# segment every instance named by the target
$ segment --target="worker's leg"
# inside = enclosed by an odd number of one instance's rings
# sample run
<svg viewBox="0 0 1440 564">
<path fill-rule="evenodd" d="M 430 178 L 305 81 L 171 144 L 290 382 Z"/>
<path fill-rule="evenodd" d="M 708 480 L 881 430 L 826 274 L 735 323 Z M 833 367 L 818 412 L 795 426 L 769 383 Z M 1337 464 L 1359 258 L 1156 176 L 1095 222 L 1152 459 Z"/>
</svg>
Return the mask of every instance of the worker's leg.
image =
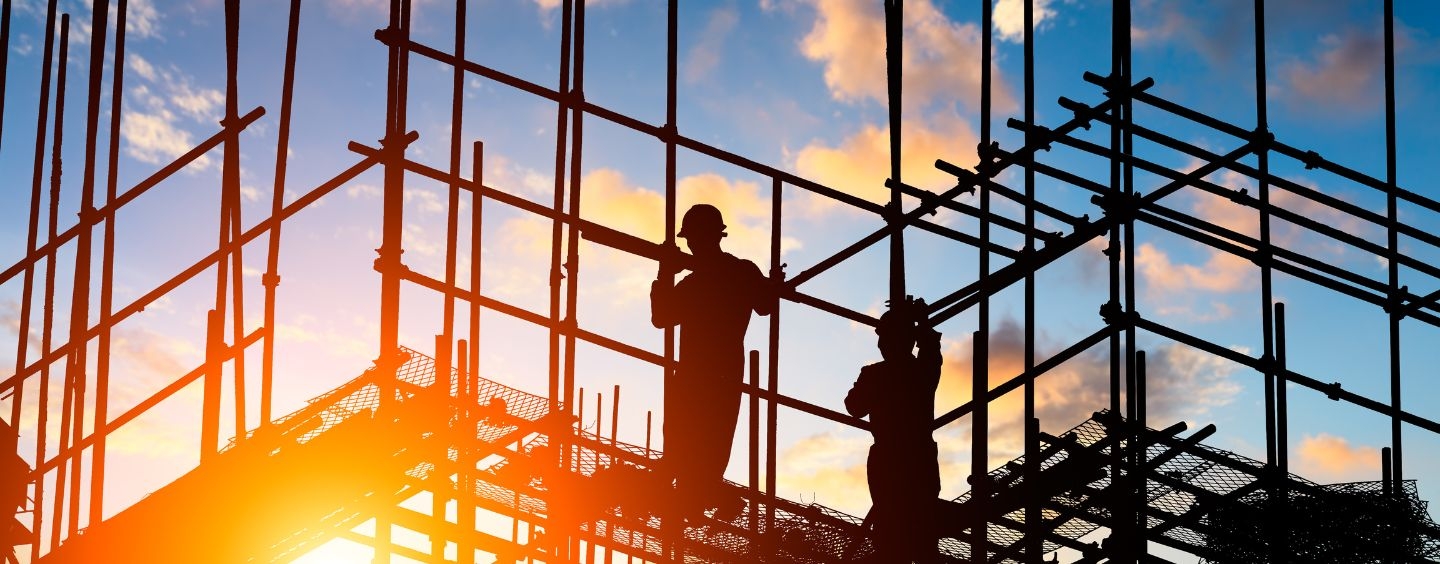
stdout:
<svg viewBox="0 0 1440 564">
<path fill-rule="evenodd" d="M 705 423 L 694 407 L 703 394 L 694 383 L 694 375 L 679 371 L 672 371 L 667 375 L 664 399 L 664 409 L 662 429 L 664 454 L 659 468 L 665 484 L 674 484 L 675 490 L 664 498 L 670 502 L 670 510 L 676 517 L 693 513 L 693 507 L 697 502 L 690 493 L 690 483 L 698 470 L 697 455 L 700 451 L 696 445 L 702 441 L 702 433 Z"/>
<path fill-rule="evenodd" d="M 874 544 L 878 558 L 871 559 L 876 562 L 900 562 L 906 548 L 905 543 L 907 520 L 901 507 L 897 507 L 897 502 L 902 494 L 902 475 L 897 471 L 904 460 L 896 460 L 895 450 L 879 445 L 873 445 L 867 459 L 867 477 L 872 503 L 870 514 Z"/>
<path fill-rule="evenodd" d="M 904 494 L 904 513 L 908 515 L 912 524 L 906 531 L 908 552 L 915 563 L 928 564 L 939 561 L 936 504 L 940 489 L 940 485 L 936 443 L 927 441 L 906 451 L 908 477 L 905 481 L 906 490 Z"/>
</svg>

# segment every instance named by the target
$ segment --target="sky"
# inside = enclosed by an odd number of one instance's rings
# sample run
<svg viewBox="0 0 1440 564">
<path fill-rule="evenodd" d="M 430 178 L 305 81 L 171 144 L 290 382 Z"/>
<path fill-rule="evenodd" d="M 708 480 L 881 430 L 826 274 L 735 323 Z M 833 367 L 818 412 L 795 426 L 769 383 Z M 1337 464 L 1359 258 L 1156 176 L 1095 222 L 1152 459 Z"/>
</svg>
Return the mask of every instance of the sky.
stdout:
<svg viewBox="0 0 1440 564">
<path fill-rule="evenodd" d="M 886 202 L 889 155 L 882 2 L 854 0 L 733 0 L 682 3 L 679 16 L 677 129 L 683 135 L 873 202 Z M 239 56 L 239 112 L 263 105 L 267 113 L 240 135 L 243 226 L 265 219 L 277 188 L 288 203 L 360 160 L 347 142 L 376 146 L 384 131 L 386 48 L 372 37 L 388 18 L 384 0 L 312 0 L 303 4 L 287 175 L 274 178 L 288 3 L 266 0 L 242 5 Z M 278 261 L 274 413 L 283 414 L 362 372 L 377 355 L 379 275 L 371 268 L 380 239 L 382 183 L 378 168 L 357 177 L 285 222 Z M 1265 90 L 1269 127 L 1281 141 L 1381 179 L 1386 171 L 1382 14 L 1379 0 L 1267 1 Z M 218 131 L 225 101 L 223 2 L 130 1 L 117 181 L 124 191 Z M 901 175 L 907 183 L 940 192 L 955 180 L 933 167 L 936 158 L 973 167 L 981 130 L 981 2 L 919 0 L 906 3 Z M 1132 28 L 1134 75 L 1155 78 L 1154 93 L 1249 130 L 1257 124 L 1252 2 L 1135 0 Z M 1137 308 L 1145 317 L 1253 356 L 1263 351 L 1259 270 L 1253 263 L 1142 225 L 1135 250 Z M 117 213 L 115 301 L 126 305 L 212 251 L 218 239 L 221 155 L 217 148 Z M 1142 331 L 1137 346 L 1147 352 L 1151 426 L 1216 424 L 1208 444 L 1261 460 L 1265 451 L 1262 377 L 1250 369 Z M 1381 309 L 1290 276 L 1275 274 L 1274 299 L 1286 303 L 1290 368 L 1384 402 L 1390 394 L 1387 319 Z M 588 4 L 583 85 L 587 101 L 656 126 L 665 123 L 666 5 L 650 0 L 600 0 Z M 461 171 L 473 170 L 469 143 L 482 140 L 485 184 L 549 206 L 555 190 L 556 106 L 505 85 L 471 75 L 464 77 Z M 203 361 L 205 312 L 214 305 L 214 269 L 187 282 L 115 328 L 110 414 L 135 405 Z M 656 242 L 664 239 L 665 146 L 655 139 L 587 115 L 581 157 L 581 216 Z M 45 10 L 41 0 L 14 1 L 0 148 L 0 261 L 6 268 L 25 255 Z M 1111 4 L 1092 0 L 1035 1 L 1035 119 L 1052 128 L 1073 117 L 1058 97 L 1096 104 L 1105 98 L 1082 74 L 1110 72 Z M 1440 141 L 1429 125 L 1440 121 L 1440 14 L 1430 2 L 1396 2 L 1397 183 L 1428 198 Z M 1379 479 L 1381 447 L 1390 446 L 1389 418 L 1292 384 L 1289 446 L 1292 471 L 1319 484 Z M 867 433 L 782 407 L 779 414 L 778 481 L 781 495 L 862 515 L 870 506 L 864 478 Z M 198 463 L 200 392 L 193 384 L 110 436 L 104 513 L 109 516 L 184 473 Z M 870 328 L 789 302 L 780 309 L 779 385 L 781 393 L 838 411 L 861 366 L 879 360 Z M 466 55 L 473 60 L 552 90 L 558 86 L 561 26 L 558 0 L 494 0 L 468 5 Z M 729 225 L 725 249 L 769 270 L 772 196 L 770 178 L 682 148 L 677 155 L 677 204 L 716 204 Z M 649 324 L 646 294 L 655 263 L 586 243 L 579 248 L 577 319 L 585 329 L 658 353 L 663 335 Z M 481 293 L 542 314 L 548 310 L 550 222 L 494 202 L 482 203 Z M 1036 352 L 1042 360 L 1103 327 L 1097 310 L 1108 294 L 1102 243 L 1094 241 L 1037 273 Z M 781 261 L 793 277 L 883 224 L 870 213 L 787 184 L 781 195 Z M 608 414 L 614 385 L 622 387 L 619 439 L 645 444 L 645 411 L 661 420 L 661 369 L 584 343 L 577 350 L 576 378 L 592 415 L 598 390 Z M 60 232 L 75 222 L 81 184 L 90 33 L 88 3 L 63 0 L 59 10 L 72 14 L 58 213 Z M 546 330 L 494 311 L 481 316 L 481 375 L 543 396 L 546 386 Z M 1108 405 L 1108 357 L 1102 344 L 1037 380 L 1038 414 L 1047 433 L 1066 430 Z M 420 133 L 409 158 L 443 170 L 450 168 L 452 70 L 416 55 L 411 62 L 407 127 Z M 1024 139 L 1006 120 L 1024 116 L 1021 2 L 995 0 L 991 133 L 1003 149 L 1014 150 Z M 404 261 L 417 272 L 444 278 L 448 187 L 413 175 L 405 180 Z M 934 301 L 977 278 L 974 248 L 913 229 L 906 238 L 907 292 Z M 877 245 L 800 286 L 804 292 L 871 315 L 882 313 L 888 289 L 884 245 Z M 1405 409 L 1440 420 L 1437 383 L 1424 375 L 1436 362 L 1440 330 L 1409 318 L 1401 324 Z M 1020 372 L 1023 352 L 1023 296 L 1017 284 L 991 300 L 989 381 L 993 387 Z M 1276 219 L 1271 236 L 1286 248 L 1383 283 L 1387 265 L 1362 250 Z M 941 324 L 945 358 L 937 414 L 969 400 L 974 310 Z M 1280 178 L 1383 214 L 1382 193 L 1277 156 L 1269 164 Z M 1188 188 L 1162 200 L 1167 207 L 1252 236 L 1260 230 L 1257 215 L 1225 199 Z M 401 343 L 428 354 L 440 329 L 440 297 L 411 285 L 402 292 Z M 1404 470 L 1427 500 L 1440 499 L 1440 437 L 1407 427 Z M 1221 155 L 1241 145 L 1235 137 L 1142 106 L 1137 123 Z M 937 430 L 944 496 L 968 490 L 969 419 Z M 1012 393 L 991 406 L 990 467 L 1021 454 L 1021 397 Z M 1275 188 L 1276 204 L 1383 246 L 1384 228 Z M 454 5 L 436 0 L 415 0 L 413 39 L 445 52 L 454 50 Z M 19 276 L 0 285 L 0 376 L 14 371 L 22 288 Z M 261 324 L 266 248 L 263 236 L 244 248 L 244 322 L 251 330 Z M 1085 190 L 1040 175 L 1034 189 L 1044 202 L 1075 216 L 1101 214 Z M 1107 161 L 1058 145 L 1039 161 L 1106 183 Z M 68 330 L 73 242 L 57 254 L 56 343 Z M 1202 159 L 1139 140 L 1135 153 L 1172 170 L 1194 170 Z M 259 347 L 246 354 L 247 428 L 258 424 Z M 20 425 L 22 450 L 33 458 L 37 411 L 32 381 Z M 747 428 L 742 417 L 727 477 L 745 480 Z M 1403 266 L 1400 281 L 1421 296 L 1440 286 L 1440 279 Z M 1433 233 L 1440 219 L 1420 206 L 1401 204 L 1402 220 Z M 470 225 L 461 221 L 457 279 L 470 279 Z M 1417 238 L 1400 237 L 1401 250 L 1432 264 L 1438 250 Z M 978 226 L 956 212 L 942 211 L 928 220 L 969 234 Z M 1224 170 L 1207 179 L 1255 195 L 1255 181 Z M 755 318 L 746 345 L 767 355 L 767 319 Z M 232 384 L 227 376 L 222 436 L 234 435 Z M 1162 184 L 1157 176 L 1137 173 L 1136 188 L 1146 194 Z M 995 211 L 1018 220 L 1022 208 L 996 196 Z M 311 560 L 348 561 L 344 542 Z M 1076 136 L 1104 146 L 1109 131 L 1097 126 Z M 1024 178 L 1013 168 L 997 180 L 1019 191 Z M 996 241 L 1017 249 L 1021 238 L 997 227 Z M 39 307 L 32 323 L 31 362 L 39 346 Z M 1039 217 L 1042 230 L 1069 232 L 1062 223 Z M 458 199 L 462 219 L 475 204 L 467 192 Z M 103 97 L 101 132 L 115 108 Z M 114 70 L 107 46 L 105 92 Z M 457 336 L 469 322 L 460 307 Z"/>
</svg>

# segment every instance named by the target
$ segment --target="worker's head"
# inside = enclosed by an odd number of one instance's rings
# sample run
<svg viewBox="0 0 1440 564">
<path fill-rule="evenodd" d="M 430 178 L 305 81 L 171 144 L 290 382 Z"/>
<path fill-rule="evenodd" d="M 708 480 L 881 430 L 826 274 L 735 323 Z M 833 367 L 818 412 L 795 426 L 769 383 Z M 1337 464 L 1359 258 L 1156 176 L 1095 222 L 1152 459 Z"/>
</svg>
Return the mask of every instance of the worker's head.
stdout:
<svg viewBox="0 0 1440 564">
<path fill-rule="evenodd" d="M 707 204 L 695 204 L 683 216 L 681 229 L 677 236 L 686 239 L 686 243 L 692 253 L 699 255 L 708 254 L 719 251 L 719 240 L 726 236 L 725 225 L 720 211 L 714 206 Z"/>
<path fill-rule="evenodd" d="M 921 309 L 909 296 L 900 304 L 889 303 L 890 309 L 880 317 L 875 329 L 878 339 L 877 345 L 886 360 L 895 360 L 911 356 L 916 345 L 917 323 Z"/>
</svg>

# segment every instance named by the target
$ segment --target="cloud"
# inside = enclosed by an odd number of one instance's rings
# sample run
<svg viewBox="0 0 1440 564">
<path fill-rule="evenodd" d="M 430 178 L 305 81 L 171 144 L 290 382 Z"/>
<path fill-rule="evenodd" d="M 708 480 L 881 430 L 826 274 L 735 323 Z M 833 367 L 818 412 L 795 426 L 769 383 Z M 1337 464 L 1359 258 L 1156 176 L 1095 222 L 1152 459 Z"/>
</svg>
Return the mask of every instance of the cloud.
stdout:
<svg viewBox="0 0 1440 564">
<path fill-rule="evenodd" d="M 904 11 L 905 46 L 902 64 L 904 106 L 907 110 L 925 108 L 936 102 L 946 106 L 958 101 L 973 109 L 979 105 L 982 64 L 980 57 L 981 30 L 973 23 L 960 24 L 952 21 L 929 0 L 906 3 Z M 887 104 L 884 15 L 881 3 L 865 0 L 803 0 L 815 8 L 817 16 L 812 28 L 800 42 L 801 53 L 811 60 L 824 63 L 824 78 L 834 100 L 856 103 L 868 100 Z M 1018 107 L 1009 87 L 996 71 L 993 77 L 993 104 L 996 111 L 1009 112 Z"/>
<path fill-rule="evenodd" d="M 143 79 L 153 81 L 157 79 L 157 72 L 153 66 L 145 59 L 133 53 L 129 53 L 126 58 L 127 67 L 134 73 Z"/>
<path fill-rule="evenodd" d="M 739 23 L 739 13 L 732 5 L 713 10 L 708 17 L 706 25 L 699 35 L 695 45 L 691 49 L 685 60 L 684 78 L 687 83 L 696 83 L 710 74 L 719 64 L 726 39 Z"/>
<path fill-rule="evenodd" d="M 726 251 L 761 265 L 769 264 L 770 204 L 768 188 L 764 194 L 756 182 L 734 181 L 713 173 L 703 173 L 678 179 L 676 190 L 678 215 L 695 203 L 709 203 L 722 210 L 728 235 L 722 244 Z M 621 171 L 601 167 L 582 177 L 581 217 L 657 243 L 665 239 L 665 198 L 659 191 L 632 183 Z M 498 267 L 488 267 L 487 277 L 501 269 L 526 269 L 543 272 L 550 256 L 551 222 L 538 216 L 524 215 L 505 221 L 492 259 Z M 588 272 L 604 272 L 590 280 L 606 280 L 603 286 L 595 291 L 611 296 L 616 303 L 625 303 L 645 297 L 655 271 L 629 269 L 620 259 L 624 252 L 586 242 L 580 253 Z M 516 284 L 502 287 L 529 295 L 539 291 L 533 283 L 537 277 L 516 272 L 508 274 L 499 273 L 500 281 L 512 281 Z M 781 241 L 781 254 L 800 247 L 799 239 L 787 237 Z M 531 174 L 521 170 L 508 170 L 511 179 L 530 178 Z M 532 184 L 551 189 L 547 180 L 537 178 Z"/>
<path fill-rule="evenodd" d="M 133 325 L 114 329 L 111 338 L 110 363 L 111 369 L 108 396 L 111 413 L 116 414 L 141 403 L 169 384 L 202 364 L 205 358 L 200 343 L 160 333 L 144 326 Z M 148 458 L 170 458 L 194 451 L 194 438 L 188 430 L 199 407 L 201 390 L 196 386 L 190 386 L 178 392 L 140 417 L 129 422 L 107 440 L 107 446 L 112 452 L 142 455 Z"/>
<path fill-rule="evenodd" d="M 112 366 L 123 367 L 126 374 L 116 378 L 111 393 L 113 399 L 129 404 L 139 402 L 164 385 L 185 374 L 203 362 L 202 350 L 191 342 L 166 336 L 148 329 L 141 328 L 117 328 L 112 334 L 111 354 Z"/>
<path fill-rule="evenodd" d="M 160 38 L 162 14 L 156 9 L 151 0 L 130 0 L 127 5 L 126 26 L 126 34 L 127 40 L 136 39 Z M 113 15 L 111 21 L 118 21 Z"/>
<path fill-rule="evenodd" d="M 346 188 L 345 193 L 347 197 L 359 199 L 379 199 L 383 194 L 383 190 L 379 187 L 372 184 L 358 182 L 352 183 Z"/>
<path fill-rule="evenodd" d="M 278 321 L 275 325 L 275 337 L 278 342 L 304 345 L 306 349 L 322 351 L 336 358 L 350 360 L 356 365 L 364 365 L 374 357 L 374 348 L 371 342 L 360 337 L 367 332 L 375 332 L 367 327 L 357 331 L 357 327 L 371 323 L 357 318 L 348 328 L 337 321 L 336 316 L 322 320 L 310 315 L 302 314 L 288 320 Z"/>
<path fill-rule="evenodd" d="M 1206 416 L 1211 409 L 1230 403 L 1241 389 L 1230 377 L 1240 366 L 1184 345 L 1165 344 L 1146 349 L 1147 411 L 1151 426 L 1164 426 L 1179 420 L 1191 420 Z M 1108 350 L 1091 349 L 1036 379 L 1036 415 L 1048 430 L 1068 429 L 1109 405 L 1109 361 Z M 941 382 L 937 395 L 937 411 L 943 412 L 971 400 L 973 344 L 969 335 L 946 346 Z M 1024 337 L 1023 328 L 1014 318 L 1004 318 L 992 329 L 989 342 L 989 387 L 994 388 L 1023 372 Z M 990 403 L 992 464 L 1023 453 L 1023 395 L 1017 392 Z M 1036 346 L 1036 359 L 1043 360 L 1062 348 L 1041 335 Z"/>
<path fill-rule="evenodd" d="M 677 183 L 677 209 L 681 215 L 692 205 L 700 203 L 710 203 L 720 209 L 726 218 L 728 236 L 724 241 L 728 251 L 744 258 L 748 258 L 762 265 L 768 262 L 770 243 L 770 217 L 771 205 L 769 190 L 762 196 L 758 183 L 746 181 L 733 181 L 714 173 L 703 173 L 680 179 Z M 800 248 L 802 244 L 799 239 L 786 236 L 780 240 L 780 251 L 782 256 L 792 250 Z"/>
<path fill-rule="evenodd" d="M 1248 259 L 1212 247 L 1194 244 L 1202 252 L 1203 262 L 1189 263 L 1176 259 L 1169 250 L 1148 241 L 1136 249 L 1137 272 L 1145 289 L 1145 297 L 1159 314 L 1187 317 L 1190 321 L 1207 322 L 1229 318 L 1233 310 L 1227 303 L 1215 300 L 1204 300 L 1199 293 L 1226 294 L 1251 289 L 1257 284 L 1259 268 Z M 1176 207 L 1187 207 L 1195 217 L 1246 237 L 1258 240 L 1260 236 L 1259 212 L 1226 197 L 1199 190 L 1188 190 L 1178 195 Z M 1271 188 L 1269 202 L 1280 208 L 1362 238 L 1368 238 L 1375 230 L 1374 225 L 1298 194 L 1278 188 Z M 1305 255 L 1335 262 L 1352 255 L 1349 246 L 1280 219 L 1271 219 L 1271 240 L 1274 245 Z M 1256 187 L 1252 179 L 1235 171 L 1225 170 L 1206 177 L 1211 182 L 1234 191 L 1244 191 L 1251 197 L 1257 197 Z M 1319 186 L 1304 178 L 1290 178 L 1293 182 L 1321 192 Z M 1195 309 L 1196 301 L 1208 301 L 1209 312 L 1200 312 Z M 1180 170 L 1187 171 L 1199 167 L 1196 160 Z"/>
<path fill-rule="evenodd" d="M 126 154 L 142 162 L 156 164 L 169 161 L 189 151 L 195 145 L 189 132 L 176 126 L 174 114 L 167 111 L 156 113 L 147 113 L 139 111 L 131 111 L 122 119 L 121 134 L 127 144 L 125 148 Z M 210 165 L 210 157 L 202 155 L 194 161 L 189 168 L 203 170 Z"/>
<path fill-rule="evenodd" d="M 224 94 L 215 89 L 195 89 L 185 81 L 172 84 L 170 103 L 196 121 L 217 121 L 220 117 L 220 109 L 225 100 Z"/>
<path fill-rule="evenodd" d="M 550 205 L 555 188 L 553 174 L 524 166 L 503 155 L 497 154 L 486 154 L 484 161 L 484 175 L 485 185 L 516 194 Z"/>
<path fill-rule="evenodd" d="M 1376 480 L 1380 475 L 1381 468 L 1379 448 L 1360 445 L 1352 446 L 1346 439 L 1324 433 L 1316 435 L 1306 435 L 1294 449 L 1294 470 L 1298 474 L 1309 479 L 1324 483 Z"/>
<path fill-rule="evenodd" d="M 796 153 L 794 167 L 800 175 L 825 185 L 876 203 L 888 202 L 890 191 L 883 184 L 890 174 L 889 128 L 868 124 L 836 146 L 814 140 Z M 968 122 L 951 112 L 945 112 L 930 120 L 903 120 L 901 125 L 902 147 L 902 177 L 906 183 L 928 189 L 947 189 L 955 184 L 954 177 L 935 168 L 933 164 L 938 157 L 962 166 L 973 166 L 978 160 L 976 153 L 978 138 Z M 826 198 L 817 196 L 812 198 L 812 211 L 825 211 L 840 204 Z"/>
<path fill-rule="evenodd" d="M 138 53 L 131 52 L 126 58 L 126 65 L 138 79 L 128 91 L 124 101 L 126 114 L 122 120 L 121 131 L 126 154 L 142 162 L 158 164 L 172 160 L 193 148 L 195 143 L 187 125 L 200 125 L 204 131 L 216 131 L 224 96 L 219 90 L 195 86 L 193 79 L 175 66 L 159 67 L 151 63 Z M 186 170 L 205 170 L 211 163 L 211 158 L 201 155 Z"/>
<path fill-rule="evenodd" d="M 1241 388 L 1230 378 L 1239 365 L 1176 343 L 1147 348 L 1147 410 L 1150 427 L 1164 427 L 1176 421 L 1205 418 L 1212 409 L 1228 404 L 1237 396 Z M 862 433 L 848 429 L 836 429 L 802 439 L 780 453 L 781 487 L 793 493 L 814 493 L 823 504 L 861 515 L 868 507 L 864 454 L 871 441 Z M 1036 415 L 1048 433 L 1068 429 L 1109 405 L 1109 353 L 1092 348 L 1036 379 Z M 992 468 L 1023 454 L 1023 395 L 1017 391 L 990 403 L 989 464 Z M 937 415 L 971 400 L 973 345 L 969 336 L 957 341 L 946 341 L 941 380 L 936 398 Z M 1023 372 L 1024 332 L 1015 318 L 1004 318 L 993 329 L 990 337 L 988 386 L 993 388 Z M 939 430 L 935 435 L 940 444 L 942 481 L 948 492 L 961 492 L 969 466 L 965 461 L 970 435 L 968 429 L 958 425 Z M 1037 360 L 1049 357 L 1062 348 L 1041 335 L 1037 344 Z"/>
<path fill-rule="evenodd" d="M 837 429 L 804 437 L 783 450 L 779 455 L 777 484 L 782 496 L 789 498 L 811 496 L 817 503 L 855 515 L 864 515 L 870 505 L 865 464 L 869 447 L 872 443 L 871 438 L 861 431 Z"/>
<path fill-rule="evenodd" d="M 20 327 L 20 304 L 18 300 L 6 300 L 0 303 L 0 329 L 4 329 L 7 336 L 19 337 Z M 32 317 L 27 331 L 28 347 L 38 350 L 41 344 L 39 316 L 32 310 Z M 13 375 L 13 371 L 9 371 L 8 375 Z"/>
<path fill-rule="evenodd" d="M 1002 40 L 1018 43 L 1023 42 L 1024 34 L 1024 8 L 1027 0 L 995 0 L 994 8 L 992 12 L 993 25 L 997 33 Z M 1051 0 L 1034 0 L 1032 19 L 1032 28 L 1040 29 L 1042 23 L 1056 15 L 1055 10 L 1050 7 Z"/>
<path fill-rule="evenodd" d="M 562 0 L 533 0 L 543 16 L 548 16 L 562 6 Z M 606 6 L 621 5 L 628 3 L 629 0 L 590 0 L 586 2 L 586 8 L 589 9 Z"/>
<path fill-rule="evenodd" d="M 1374 225 L 1349 214 L 1291 191 L 1272 187 L 1268 198 L 1273 205 L 1314 221 L 1363 238 L 1373 233 Z M 1236 203 L 1225 197 L 1193 189 L 1191 207 L 1198 217 L 1257 240 L 1260 236 L 1258 211 Z M 1275 244 L 1307 254 L 1323 254 L 1335 258 L 1345 255 L 1347 246 L 1283 220 L 1272 220 L 1271 239 Z M 1253 179 L 1232 170 L 1225 170 L 1207 177 L 1209 181 L 1232 190 L 1244 190 L 1248 195 L 1259 198 Z M 1318 184 L 1306 178 L 1292 177 L 1287 179 L 1317 192 L 1325 192 Z M 1186 169 L 1192 170 L 1200 165 L 1197 160 Z M 1329 194 L 1343 200 L 1349 199 L 1343 194 Z"/>
<path fill-rule="evenodd" d="M 1303 108 L 1322 109 L 1341 109 L 1364 113 L 1379 109 L 1383 101 L 1384 42 L 1377 25 L 1364 28 L 1349 28 L 1340 33 L 1321 36 L 1318 41 L 1319 51 L 1311 61 L 1295 61 L 1281 67 L 1279 74 L 1285 98 Z M 1403 31 L 1397 34 L 1396 51 L 1401 51 L 1409 42 Z"/>
<path fill-rule="evenodd" d="M 324 3 L 333 10 L 338 11 L 366 10 L 375 12 L 381 14 L 388 14 L 390 4 L 390 0 L 328 0 Z"/>
<path fill-rule="evenodd" d="M 1217 251 L 1211 252 L 1206 262 L 1201 266 L 1173 263 L 1169 255 L 1148 241 L 1136 249 L 1135 265 L 1147 291 L 1157 296 L 1183 293 L 1195 290 L 1214 292 L 1232 292 L 1251 287 L 1254 282 L 1255 265 L 1247 259 L 1239 256 Z"/>
<path fill-rule="evenodd" d="M 1240 54 L 1253 50 L 1253 6 L 1251 0 L 1219 0 L 1205 4 L 1156 0 L 1142 0 L 1134 5 L 1131 34 L 1135 46 L 1139 48 L 1178 44 L 1191 48 L 1213 66 L 1229 66 Z"/>
<path fill-rule="evenodd" d="M 162 16 L 149 0 L 132 0 L 127 6 L 126 27 L 126 40 L 163 39 L 160 33 Z M 89 45 L 93 30 L 92 3 L 85 2 L 78 13 L 72 13 L 69 38 L 72 46 L 85 45 Z M 108 7 L 108 26 L 114 26 L 118 19 L 118 3 L 110 3 Z M 22 2 L 16 7 L 19 12 L 33 12 L 38 18 L 43 13 L 40 8 L 30 9 Z M 72 56 L 87 56 L 80 52 L 74 51 L 72 47 Z M 63 5 L 58 8 L 62 11 L 68 9 Z M 107 30 L 107 34 L 114 33 Z"/>
</svg>

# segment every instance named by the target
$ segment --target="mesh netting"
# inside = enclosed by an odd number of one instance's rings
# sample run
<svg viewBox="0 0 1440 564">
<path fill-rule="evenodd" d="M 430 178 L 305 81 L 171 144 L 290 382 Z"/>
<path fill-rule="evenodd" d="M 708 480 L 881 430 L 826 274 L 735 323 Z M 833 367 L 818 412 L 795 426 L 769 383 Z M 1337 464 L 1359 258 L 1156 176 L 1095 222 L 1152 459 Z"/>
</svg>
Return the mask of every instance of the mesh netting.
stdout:
<svg viewBox="0 0 1440 564">
<path fill-rule="evenodd" d="M 392 379 L 385 369 L 374 368 L 275 422 L 282 444 L 303 445 L 351 420 L 383 417 L 382 394 L 393 393 L 396 416 L 422 419 L 422 436 L 442 435 L 447 447 L 409 467 L 399 479 L 413 489 L 448 489 L 489 511 L 573 533 L 617 550 L 655 560 L 674 559 L 687 562 L 842 562 L 866 558 L 874 549 L 862 519 L 816 504 L 802 504 L 773 497 L 727 481 L 715 494 L 719 507 L 689 518 L 686 527 L 666 526 L 664 515 L 673 515 L 675 496 L 668 482 L 659 478 L 660 452 L 612 440 L 579 428 L 563 406 L 552 407 L 548 400 L 480 377 L 464 388 L 460 372 L 450 369 L 447 391 L 437 390 L 435 360 L 405 348 Z M 1294 475 L 1282 476 L 1257 461 L 1180 438 L 1176 431 L 1145 429 L 1103 411 L 1059 436 L 1042 435 L 1037 474 L 1028 476 L 1023 456 L 988 473 L 990 494 L 978 505 L 967 492 L 941 508 L 941 554 L 946 562 L 968 561 L 975 511 L 987 514 L 986 550 L 992 562 L 1022 562 L 1026 499 L 1040 497 L 1044 552 L 1067 546 L 1087 552 L 1099 548 L 1078 541 L 1142 506 L 1133 476 L 1143 476 L 1144 524 L 1149 539 L 1221 562 L 1218 556 L 1243 544 L 1256 555 L 1270 549 L 1248 527 L 1266 516 L 1268 491 L 1287 491 L 1292 507 L 1317 507 L 1327 500 L 1364 515 L 1404 514 L 1414 517 L 1414 527 L 1394 525 L 1394 519 L 1373 517 L 1374 525 L 1424 559 L 1440 554 L 1440 534 L 1417 496 L 1413 480 L 1400 484 L 1398 496 L 1384 496 L 1379 481 L 1321 486 Z M 329 527 L 353 527 L 369 512 L 341 507 L 325 519 Z M 323 525 L 290 538 L 289 556 L 326 537 Z M 544 546 L 517 546 L 517 554 Z"/>
</svg>

